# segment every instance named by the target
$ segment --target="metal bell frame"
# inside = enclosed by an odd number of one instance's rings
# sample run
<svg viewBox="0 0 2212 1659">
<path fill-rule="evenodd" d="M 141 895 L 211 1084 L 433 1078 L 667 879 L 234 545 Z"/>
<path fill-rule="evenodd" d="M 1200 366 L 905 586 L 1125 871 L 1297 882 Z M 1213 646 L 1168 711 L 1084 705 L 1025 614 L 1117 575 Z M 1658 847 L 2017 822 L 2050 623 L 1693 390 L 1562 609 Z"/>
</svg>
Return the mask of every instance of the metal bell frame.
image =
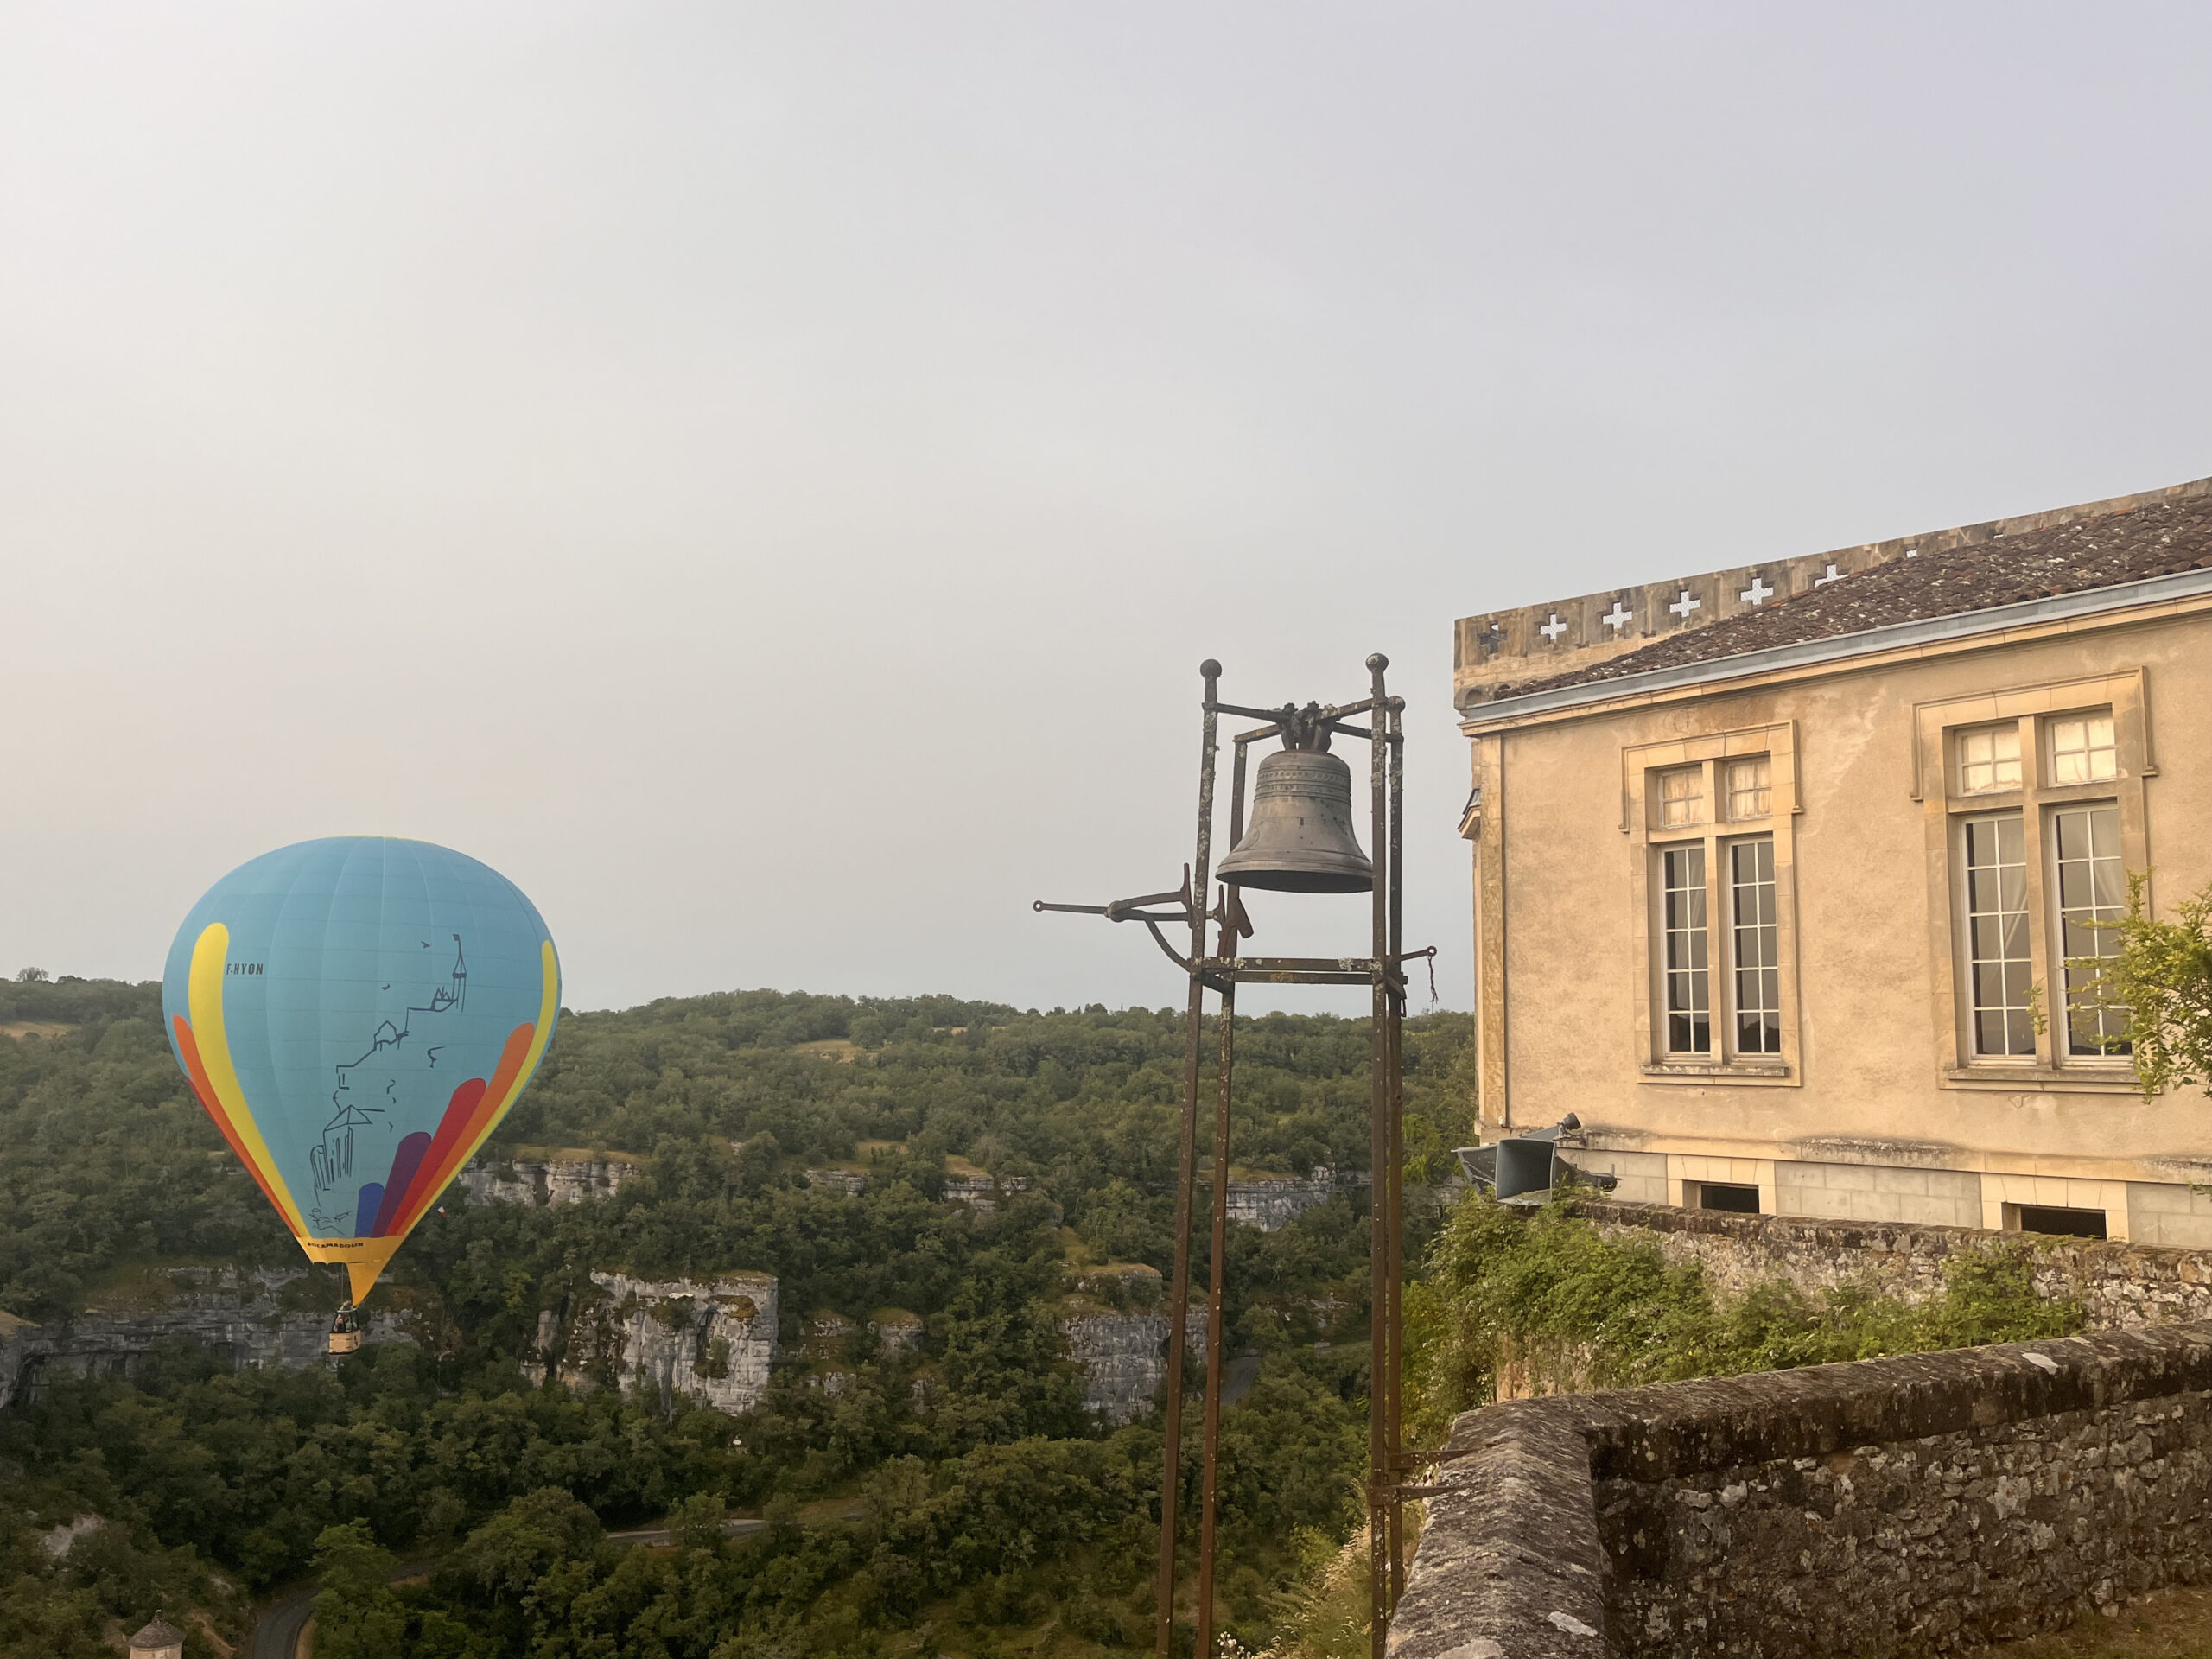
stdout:
<svg viewBox="0 0 2212 1659">
<path fill-rule="evenodd" d="M 1408 1458 L 1402 1441 L 1402 1029 L 1408 962 L 1434 957 L 1436 948 L 1402 949 L 1402 700 L 1385 692 L 1386 656 L 1369 656 L 1370 696 L 1351 704 L 1258 709 L 1218 701 L 1219 662 L 1205 661 L 1195 856 L 1180 888 L 1096 906 L 1035 903 L 1034 909 L 1143 922 L 1164 953 L 1187 974 L 1189 984 L 1164 1423 L 1164 1463 L 1156 1591 L 1155 1652 L 1162 1659 L 1173 1654 L 1183 1399 L 1205 992 L 1220 997 L 1213 1145 L 1196 1617 L 1196 1654 L 1211 1659 L 1215 1649 L 1215 1551 L 1235 991 L 1238 983 L 1369 985 L 1372 995 L 1370 1468 L 1365 1493 L 1370 1527 L 1370 1655 L 1383 1659 L 1389 1617 L 1403 1589 L 1403 1500 L 1429 1489 L 1407 1486 L 1404 1478 L 1427 1459 Z M 1235 735 L 1228 845 L 1234 850 L 1243 837 L 1248 746 L 1274 737 L 1306 747 L 1330 734 L 1369 741 L 1373 863 L 1370 950 L 1364 957 L 1271 957 L 1241 955 L 1238 942 L 1254 931 L 1236 887 L 1224 886 L 1213 909 L 1201 907 L 1211 870 L 1218 718 L 1224 715 L 1268 722 Z M 1160 928 L 1166 922 L 1189 928 L 1188 955 L 1177 951 Z M 1208 922 L 1218 926 L 1214 954 L 1205 953 Z"/>
</svg>

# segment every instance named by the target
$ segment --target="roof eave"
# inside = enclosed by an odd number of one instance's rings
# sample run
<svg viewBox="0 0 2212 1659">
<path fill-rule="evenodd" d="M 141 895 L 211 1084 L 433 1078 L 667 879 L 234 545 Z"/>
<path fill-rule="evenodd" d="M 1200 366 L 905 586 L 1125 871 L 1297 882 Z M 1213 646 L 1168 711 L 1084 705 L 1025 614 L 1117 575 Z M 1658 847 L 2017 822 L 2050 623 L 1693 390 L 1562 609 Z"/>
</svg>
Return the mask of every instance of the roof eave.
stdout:
<svg viewBox="0 0 2212 1659">
<path fill-rule="evenodd" d="M 1947 615 L 1909 620 L 1808 641 L 1751 651 L 1465 705 L 1459 709 L 1464 730 L 1474 731 L 1528 716 L 1551 714 L 1600 702 L 1700 686 L 1916 646 L 1935 645 L 2044 623 L 2212 594 L 2212 569 L 2197 569 Z"/>
</svg>

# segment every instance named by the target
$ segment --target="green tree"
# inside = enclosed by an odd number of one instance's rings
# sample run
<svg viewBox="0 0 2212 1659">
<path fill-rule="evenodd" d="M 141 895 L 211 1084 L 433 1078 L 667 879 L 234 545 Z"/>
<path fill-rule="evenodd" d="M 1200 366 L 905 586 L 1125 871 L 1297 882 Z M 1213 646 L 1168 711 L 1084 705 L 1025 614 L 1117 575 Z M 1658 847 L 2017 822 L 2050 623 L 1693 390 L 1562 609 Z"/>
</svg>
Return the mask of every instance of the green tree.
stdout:
<svg viewBox="0 0 2212 1659">
<path fill-rule="evenodd" d="M 2158 921 L 2149 914 L 2147 874 L 2138 872 L 2129 875 L 2127 909 L 2120 921 L 2099 925 L 2113 932 L 2118 953 L 2069 959 L 2069 967 L 2086 976 L 2092 1006 L 2124 1012 L 2125 1029 L 2110 1043 L 2129 1046 L 2136 1075 L 2146 1101 L 2168 1090 L 2198 1084 L 2212 1093 L 2212 884 L 2180 903 L 2173 920 Z"/>
<path fill-rule="evenodd" d="M 359 1521 L 326 1529 L 315 1538 L 315 1560 L 324 1586 L 315 1600 L 315 1649 L 319 1659 L 407 1659 L 407 1616 L 389 1581 L 397 1565 L 395 1556 L 378 1545 L 369 1524 Z"/>
</svg>

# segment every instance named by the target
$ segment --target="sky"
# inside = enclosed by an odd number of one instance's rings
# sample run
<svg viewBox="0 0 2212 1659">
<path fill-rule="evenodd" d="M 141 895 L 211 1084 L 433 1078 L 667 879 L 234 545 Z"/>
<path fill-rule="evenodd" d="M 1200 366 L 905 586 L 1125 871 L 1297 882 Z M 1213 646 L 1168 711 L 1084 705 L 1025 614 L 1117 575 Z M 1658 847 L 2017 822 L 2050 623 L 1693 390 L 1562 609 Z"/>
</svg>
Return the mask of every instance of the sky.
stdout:
<svg viewBox="0 0 2212 1659">
<path fill-rule="evenodd" d="M 1353 701 L 1378 650 L 1408 706 L 1408 942 L 1435 944 L 1441 1004 L 1470 1001 L 1466 753 L 1450 705 L 1450 627 L 1457 616 L 2151 488 L 2212 473 L 2211 10 L 2196 4 L 0 4 L 0 969 L 151 978 L 193 900 L 245 859 L 321 834 L 405 834 L 462 849 L 515 880 L 549 919 L 576 1008 L 738 987 L 985 997 L 1027 1007 L 1180 1003 L 1183 981 L 1136 928 L 1032 912 L 1033 899 L 1094 902 L 1173 886 L 1194 835 L 1199 660 L 1218 658 L 1234 702 Z M 1252 950 L 1363 950 L 1364 901 L 1262 896 Z M 1243 1004 L 1364 1011 L 1363 992 L 1301 991 Z"/>
</svg>

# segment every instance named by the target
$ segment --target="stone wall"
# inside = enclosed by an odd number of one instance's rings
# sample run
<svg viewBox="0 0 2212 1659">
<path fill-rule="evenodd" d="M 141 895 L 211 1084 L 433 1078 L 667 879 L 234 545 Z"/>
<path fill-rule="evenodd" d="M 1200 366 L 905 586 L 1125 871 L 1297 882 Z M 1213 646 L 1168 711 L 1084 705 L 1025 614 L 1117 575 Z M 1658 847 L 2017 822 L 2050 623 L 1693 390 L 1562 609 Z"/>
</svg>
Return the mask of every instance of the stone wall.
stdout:
<svg viewBox="0 0 2212 1659">
<path fill-rule="evenodd" d="M 2037 1289 L 2047 1298 L 2082 1301 L 2089 1331 L 2115 1329 L 2178 1319 L 2212 1319 L 2212 1251 L 1956 1227 L 1749 1215 L 1596 1199 L 1577 1199 L 1569 1206 L 1611 1237 L 1650 1242 L 1672 1262 L 1697 1262 L 1717 1287 L 1737 1293 L 1758 1280 L 1783 1278 L 1811 1293 L 1865 1282 L 1906 1300 L 1920 1300 L 1943 1294 L 1946 1266 L 1961 1256 L 2003 1243 L 2031 1251 Z"/>
<path fill-rule="evenodd" d="M 303 1297 L 286 1293 L 309 1277 L 306 1268 L 245 1270 L 177 1267 L 155 1272 L 173 1288 L 149 1306 L 90 1308 L 69 1319 L 42 1325 L 0 1313 L 0 1408 L 34 1398 L 42 1383 L 55 1377 L 127 1376 L 162 1344 L 182 1341 L 201 1345 L 223 1362 L 243 1368 L 303 1369 L 324 1362 L 332 1312 L 299 1305 Z M 401 1313 L 391 1308 L 371 1308 L 363 1337 L 370 1343 L 411 1343 Z"/>
<path fill-rule="evenodd" d="M 618 1160 L 491 1160 L 474 1161 L 455 1179 L 474 1203 L 517 1203 L 537 1207 L 583 1201 L 588 1198 L 611 1196 L 636 1173 L 636 1165 Z"/>
<path fill-rule="evenodd" d="M 1934 1654 L 2053 1629 L 2165 1585 L 2212 1578 L 2212 1321 L 1492 1406 L 1460 1417 L 1437 1471 L 1428 1519 L 1389 1642 L 1393 1659 L 1658 1659 L 1658 1656 Z"/>
<path fill-rule="evenodd" d="M 537 1360 L 524 1370 L 538 1381 L 550 1370 L 572 1388 L 620 1387 L 657 1394 L 665 1409 L 681 1395 L 733 1414 L 751 1409 L 765 1394 L 777 1351 L 778 1281 L 767 1274 L 733 1273 L 704 1283 L 688 1280 L 646 1281 L 618 1273 L 593 1272 L 590 1293 L 540 1313 Z"/>
</svg>

